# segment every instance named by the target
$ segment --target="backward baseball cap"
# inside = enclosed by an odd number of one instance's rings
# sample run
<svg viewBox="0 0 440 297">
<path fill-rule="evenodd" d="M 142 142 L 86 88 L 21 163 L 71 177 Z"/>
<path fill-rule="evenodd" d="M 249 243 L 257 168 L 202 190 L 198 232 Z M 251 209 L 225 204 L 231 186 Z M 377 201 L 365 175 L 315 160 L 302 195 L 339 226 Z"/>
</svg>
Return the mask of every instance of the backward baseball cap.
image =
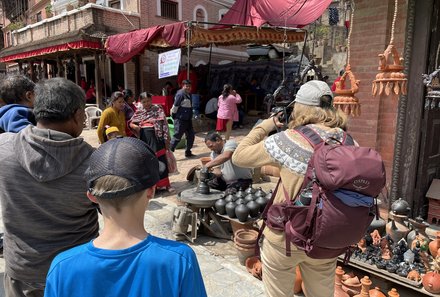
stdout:
<svg viewBox="0 0 440 297">
<path fill-rule="evenodd" d="M 311 80 L 301 86 L 297 93 L 294 101 L 305 105 L 314 106 L 321 106 L 321 97 L 326 95 L 331 97 L 333 100 L 333 94 L 327 83 L 319 80 Z"/>
<path fill-rule="evenodd" d="M 130 181 L 131 186 L 123 189 L 107 191 L 97 196 L 100 198 L 112 198 L 125 197 L 149 188 L 155 185 L 159 180 L 159 174 L 165 170 L 165 163 L 159 162 L 155 154 L 149 146 L 144 142 L 138 139 L 131 137 L 123 137 L 110 140 L 101 145 L 91 156 L 89 160 L 89 166 L 85 173 L 88 189 L 92 193 L 95 181 L 101 177 L 109 175 L 122 177 Z"/>
</svg>

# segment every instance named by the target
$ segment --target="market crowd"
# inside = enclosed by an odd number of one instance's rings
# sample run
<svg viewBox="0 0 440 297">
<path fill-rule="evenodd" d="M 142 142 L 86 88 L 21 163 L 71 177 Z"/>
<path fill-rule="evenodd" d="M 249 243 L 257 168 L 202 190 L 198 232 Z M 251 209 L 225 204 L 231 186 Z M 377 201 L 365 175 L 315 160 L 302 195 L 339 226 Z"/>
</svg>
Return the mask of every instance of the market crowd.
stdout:
<svg viewBox="0 0 440 297">
<path fill-rule="evenodd" d="M 169 111 L 152 102 L 152 94 L 144 92 L 137 96 L 129 89 L 112 92 L 107 109 L 103 111 L 96 131 L 101 145 L 95 150 L 80 137 L 84 126 L 87 89 L 63 78 L 54 78 L 34 83 L 24 76 L 11 74 L 0 82 L 0 155 L 0 197 L 4 229 L 4 252 L 5 266 L 4 285 L 7 296 L 207 296 L 202 276 L 194 251 L 186 244 L 156 237 L 148 233 L 143 226 L 145 211 L 156 190 L 161 189 L 173 192 L 168 176 L 175 166 L 172 155 L 184 135 L 186 139 L 185 156 L 193 159 L 192 147 L 195 135 L 192 120 L 197 114 L 197 96 L 192 95 L 192 79 L 183 79 L 175 93 L 173 106 Z M 346 115 L 332 108 L 333 95 L 327 83 L 312 80 L 303 85 L 298 92 L 288 127 L 284 127 L 278 113 L 258 123 L 240 143 L 230 138 L 233 123 L 239 119 L 240 95 L 231 84 L 225 84 L 208 114 L 216 113 L 216 130 L 206 134 L 205 143 L 211 154 L 211 159 L 201 170 L 211 171 L 217 167 L 221 170 L 211 181 L 211 186 L 221 190 L 235 189 L 249 185 L 252 181 L 252 168 L 270 165 L 280 168 L 282 190 L 274 198 L 274 205 L 295 197 L 303 182 L 305 171 L 313 149 L 306 139 L 292 128 L 306 124 L 324 139 L 341 140 L 347 125 Z M 271 297 L 292 296 L 297 265 L 301 270 L 306 296 L 321 297 L 333 296 L 336 258 L 312 259 L 293 245 L 289 257 L 286 252 L 286 240 L 284 232 L 266 228 L 263 234 L 261 256 L 266 294 Z M 99 230 L 98 213 L 103 214 L 104 228 Z M 166 84 L 163 92 L 173 93 L 171 86 Z M 169 121 L 173 122 L 174 132 L 170 134 Z"/>
</svg>

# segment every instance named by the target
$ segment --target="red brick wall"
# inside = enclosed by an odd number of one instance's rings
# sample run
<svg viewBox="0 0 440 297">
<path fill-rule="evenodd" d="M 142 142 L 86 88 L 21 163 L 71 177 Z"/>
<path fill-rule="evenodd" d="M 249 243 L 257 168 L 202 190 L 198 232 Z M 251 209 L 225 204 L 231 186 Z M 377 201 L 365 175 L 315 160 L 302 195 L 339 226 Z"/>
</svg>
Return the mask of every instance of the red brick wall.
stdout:
<svg viewBox="0 0 440 297">
<path fill-rule="evenodd" d="M 350 119 L 349 130 L 358 142 L 363 146 L 373 147 L 381 153 L 385 163 L 387 175 L 387 184 L 391 181 L 392 167 L 397 116 L 398 100 L 397 96 L 389 96 L 383 95 L 375 97 L 371 95 L 372 82 L 376 77 L 379 60 L 377 55 L 383 52 L 390 42 L 391 27 L 394 10 L 394 0 L 355 0 L 355 11 L 351 41 L 351 59 L 350 63 L 354 74 L 360 81 L 360 89 L 356 96 L 360 99 L 362 113 L 360 117 Z M 406 23 L 407 1 L 399 1 L 398 17 L 396 21 L 394 43 L 401 57 L 403 56 Z"/>
</svg>

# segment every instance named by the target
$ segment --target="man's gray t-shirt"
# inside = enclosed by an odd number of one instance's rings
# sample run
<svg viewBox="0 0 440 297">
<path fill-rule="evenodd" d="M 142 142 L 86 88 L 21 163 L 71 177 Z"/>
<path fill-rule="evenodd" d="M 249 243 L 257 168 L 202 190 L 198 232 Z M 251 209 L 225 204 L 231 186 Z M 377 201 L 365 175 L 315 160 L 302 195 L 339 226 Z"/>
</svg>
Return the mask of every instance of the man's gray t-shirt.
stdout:
<svg viewBox="0 0 440 297">
<path fill-rule="evenodd" d="M 221 165 L 221 169 L 222 175 L 224 179 L 227 183 L 235 181 L 239 179 L 252 179 L 252 169 L 248 168 L 239 167 L 233 164 L 231 159 Z M 228 140 L 224 145 L 222 152 L 229 151 L 234 152 L 238 145 L 234 140 Z M 211 159 L 214 159 L 219 155 L 214 152 L 211 152 Z"/>
</svg>

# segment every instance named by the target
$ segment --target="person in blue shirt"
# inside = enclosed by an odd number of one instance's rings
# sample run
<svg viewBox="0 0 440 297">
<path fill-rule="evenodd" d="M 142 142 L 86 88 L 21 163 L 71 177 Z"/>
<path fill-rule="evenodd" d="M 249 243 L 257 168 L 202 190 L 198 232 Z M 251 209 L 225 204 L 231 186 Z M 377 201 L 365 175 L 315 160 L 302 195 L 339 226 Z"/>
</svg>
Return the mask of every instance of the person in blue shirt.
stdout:
<svg viewBox="0 0 440 297">
<path fill-rule="evenodd" d="M 155 195 L 155 185 L 159 179 L 160 171 L 165 169 L 165 165 L 158 161 L 153 151 L 142 141 L 135 138 L 128 137 L 114 139 L 103 144 L 91 155 L 89 166 L 85 174 L 88 190 L 87 194 L 90 200 L 99 204 L 104 220 L 104 227 L 97 238 L 90 242 L 63 252 L 55 257 L 48 272 L 44 297 L 66 296 L 106 296 L 203 297 L 207 296 L 196 256 L 192 249 L 185 244 L 156 237 L 148 233 L 144 228 L 144 216 L 150 199 Z"/>
<path fill-rule="evenodd" d="M 0 97 L 4 105 L 0 107 L 0 133 L 9 132 L 17 133 L 30 124 L 35 125 L 36 123 L 32 110 L 34 102 L 34 90 L 35 84 L 30 79 L 23 75 L 9 75 L 0 82 Z"/>
</svg>

